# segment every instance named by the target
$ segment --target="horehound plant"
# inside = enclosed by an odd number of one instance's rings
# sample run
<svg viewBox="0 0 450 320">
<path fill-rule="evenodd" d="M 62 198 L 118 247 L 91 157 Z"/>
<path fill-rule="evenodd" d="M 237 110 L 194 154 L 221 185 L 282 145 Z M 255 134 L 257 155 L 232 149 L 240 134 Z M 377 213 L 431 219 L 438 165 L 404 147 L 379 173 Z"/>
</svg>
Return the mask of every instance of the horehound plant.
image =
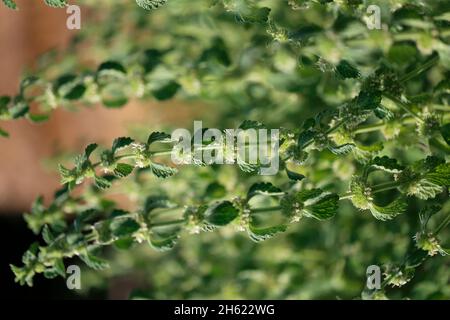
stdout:
<svg viewBox="0 0 450 320">
<path fill-rule="evenodd" d="M 100 104 L 108 108 L 123 107 L 132 98 L 166 100 L 174 98 L 207 102 L 216 106 L 218 124 L 222 129 L 231 124 L 243 130 L 281 127 L 279 155 L 281 169 L 278 175 L 264 178 L 257 175 L 258 166 L 239 161 L 237 170 L 224 166 L 207 166 L 199 160 L 197 169 L 170 165 L 170 155 L 175 142 L 167 132 L 155 131 L 145 139 L 121 137 L 112 142 L 112 147 L 100 150 L 97 144 L 88 145 L 73 167 L 59 165 L 62 187 L 48 207 L 40 197 L 25 218 L 33 232 L 42 235 L 43 243 L 34 243 L 24 255 L 22 267 L 11 266 L 19 283 L 31 285 L 35 274 L 42 273 L 47 277 L 65 276 L 65 259 L 78 257 L 94 269 L 105 269 L 109 263 L 99 256 L 101 247 L 115 247 L 132 250 L 135 244 L 143 242 L 160 251 L 174 248 L 173 256 L 181 255 L 176 249 L 189 239 L 184 233 L 202 234 L 219 231 L 213 238 L 215 248 L 232 248 L 218 239 L 226 237 L 230 242 L 227 225 L 234 225 L 236 231 L 245 231 L 255 243 L 286 233 L 287 239 L 302 239 L 301 227 L 310 218 L 328 226 L 324 233 L 308 236 L 320 242 L 330 236 L 345 249 L 339 253 L 356 252 L 360 257 L 348 258 L 352 265 L 360 263 L 357 274 L 363 275 L 368 264 L 396 241 L 395 233 L 407 234 L 412 241 L 408 248 L 405 242 L 394 256 L 401 263 L 387 266 L 381 290 L 363 292 L 362 298 L 384 298 L 387 285 L 402 286 L 412 279 L 415 271 L 430 257 L 448 254 L 443 244 L 449 219 L 448 187 L 450 182 L 449 151 L 450 132 L 448 97 L 449 92 L 448 7 L 445 1 L 435 1 L 425 6 L 420 2 L 394 1 L 376 1 L 383 9 L 383 30 L 368 30 L 365 25 L 367 1 L 265 1 L 263 6 L 254 1 L 234 0 L 189 2 L 172 0 L 159 10 L 149 13 L 130 9 L 127 2 L 117 4 L 121 13 L 128 7 L 132 13 L 131 31 L 137 42 L 128 43 L 121 37 L 122 23 L 107 11 L 103 22 L 83 29 L 76 42 L 88 40 L 90 34 L 105 34 L 105 40 L 94 46 L 100 57 L 97 66 L 84 66 L 80 74 L 73 73 L 77 63 L 70 62 L 61 73 L 52 65 L 44 66 L 37 75 L 24 77 L 17 96 L 0 98 L 0 114 L 5 121 L 25 117 L 36 122 L 45 121 L 55 107 Z M 341 235 L 342 219 L 357 221 L 359 227 L 347 230 L 354 238 L 363 239 L 367 236 L 357 228 L 377 228 L 379 222 L 387 225 L 383 238 L 371 239 L 374 255 L 369 258 L 354 240 Z M 270 297 L 298 297 L 299 288 L 279 280 Z M 286 266 L 292 262 L 284 256 L 276 265 L 267 264 L 272 271 L 293 279 L 300 275 Z M 134 205 L 132 210 L 124 210 L 108 196 L 117 192 L 128 196 Z M 266 247 L 269 255 L 282 249 L 270 244 L 281 236 L 252 248 Z M 244 266 L 235 260 L 237 273 L 243 276 L 258 267 Z M 357 211 L 369 212 L 374 220 L 358 220 Z M 152 281 L 168 292 L 168 282 L 154 277 Z M 442 259 L 435 273 L 449 277 Z M 339 291 L 339 283 L 331 275 L 329 287 Z M 205 140 L 202 149 L 223 148 Z M 299 261 L 298 268 L 322 269 Z M 200 282 L 212 281 L 198 269 Z M 31 114 L 31 106 L 37 104 L 42 110 Z M 154 37 L 150 41 L 142 37 L 150 31 Z M 265 290 L 271 281 L 256 285 Z M 312 298 L 323 295 L 310 289 Z M 350 248 L 338 235 L 355 245 Z M 439 294 L 449 296 L 444 285 Z M 81 54 L 68 52 L 69 57 Z M 250 290 L 247 297 L 256 297 Z"/>
</svg>

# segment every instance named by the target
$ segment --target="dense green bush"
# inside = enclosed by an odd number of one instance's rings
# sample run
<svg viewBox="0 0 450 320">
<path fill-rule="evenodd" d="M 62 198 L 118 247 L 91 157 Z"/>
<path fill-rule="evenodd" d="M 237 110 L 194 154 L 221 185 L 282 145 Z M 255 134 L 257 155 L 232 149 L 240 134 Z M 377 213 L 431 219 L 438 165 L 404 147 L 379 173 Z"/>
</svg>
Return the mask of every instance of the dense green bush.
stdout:
<svg viewBox="0 0 450 320">
<path fill-rule="evenodd" d="M 168 134 L 173 128 L 169 124 L 146 133 L 136 130 L 132 138 L 118 137 L 109 148 L 90 144 L 71 166 L 59 165 L 63 185 L 49 207 L 39 198 L 25 218 L 32 230 L 43 238 L 25 253 L 22 267 L 11 266 L 19 283 L 31 285 L 34 276 L 41 272 L 47 277 L 65 276 L 64 259 L 78 257 L 98 273 L 85 270 L 85 288 L 104 286 L 113 276 L 126 275 L 141 281 L 134 296 L 154 298 L 368 298 L 450 298 L 447 251 L 450 204 L 448 200 L 450 133 L 449 79 L 450 57 L 450 5 L 448 1 L 291 0 L 287 1 L 215 0 L 170 0 L 157 10 L 145 11 L 129 1 L 95 1 L 96 14 L 84 26 L 58 64 L 54 53 L 42 58 L 39 71 L 24 78 L 17 96 L 0 98 L 0 119 L 12 120 L 24 117 L 37 122 L 46 120 L 55 107 L 76 108 L 100 103 L 107 108 L 125 107 L 131 99 L 156 100 L 182 99 L 196 107 L 197 101 L 208 104 L 203 113 L 211 128 L 281 128 L 279 155 L 282 169 L 275 177 L 258 176 L 256 167 L 243 162 L 238 166 L 172 166 L 167 157 L 174 143 Z M 381 290 L 364 290 L 368 265 L 382 265 L 385 271 Z M 380 6 L 382 29 L 370 30 L 367 26 L 369 4 Z M 128 195 L 134 210 L 125 211 L 108 196 L 113 193 Z M 136 1 L 141 6 L 150 10 L 167 1 Z M 84 60 L 86 45 L 97 64 Z M 31 113 L 29 105 L 38 102 L 41 113 Z M 45 1 L 51 4 L 64 6 L 66 1 Z M 81 183 L 83 192 L 73 192 Z M 14 9 L 13 1 L 3 1 Z"/>
</svg>

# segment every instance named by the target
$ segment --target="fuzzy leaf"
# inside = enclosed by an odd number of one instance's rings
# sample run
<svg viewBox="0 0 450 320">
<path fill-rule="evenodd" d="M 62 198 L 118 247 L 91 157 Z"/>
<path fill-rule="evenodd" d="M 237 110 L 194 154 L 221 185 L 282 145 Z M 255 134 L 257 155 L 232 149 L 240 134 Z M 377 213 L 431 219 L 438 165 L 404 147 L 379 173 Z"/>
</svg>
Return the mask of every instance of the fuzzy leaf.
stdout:
<svg viewBox="0 0 450 320">
<path fill-rule="evenodd" d="M 332 153 L 338 155 L 342 155 L 346 154 L 350 152 L 354 149 L 355 145 L 356 144 L 351 143 L 347 143 L 342 145 L 336 146 L 329 145 L 328 148 Z"/>
<path fill-rule="evenodd" d="M 370 204 L 369 209 L 373 216 L 377 219 L 383 221 L 390 220 L 401 214 L 402 214 L 406 211 L 407 207 L 407 203 L 405 199 L 401 197 L 395 200 L 389 204 L 385 206 L 379 206 L 372 203 Z"/>
<path fill-rule="evenodd" d="M 296 172 L 290 170 L 286 168 L 286 172 L 289 179 L 295 181 L 300 181 L 304 179 L 305 177 L 305 176 Z"/>
<path fill-rule="evenodd" d="M 133 172 L 134 167 L 131 165 L 123 163 L 118 163 L 116 166 L 115 170 L 114 168 L 114 173 L 117 177 L 122 178 L 123 178 L 129 175 Z"/>
<path fill-rule="evenodd" d="M 151 133 L 147 141 L 147 145 L 150 145 L 156 142 L 167 143 L 167 142 L 171 142 L 171 135 L 168 134 L 163 132 L 155 132 Z"/>
<path fill-rule="evenodd" d="M 72 74 L 67 74 L 58 78 L 54 84 L 53 87 L 54 92 L 60 97 L 67 100 L 77 100 L 81 98 L 84 94 L 86 90 L 85 86 L 77 76 Z"/>
<path fill-rule="evenodd" d="M 176 207 L 176 204 L 172 203 L 167 197 L 163 196 L 148 196 L 145 202 L 144 208 L 144 212 L 147 214 L 154 210 L 154 209 L 163 208 L 171 208 Z"/>
<path fill-rule="evenodd" d="M 112 146 L 112 150 L 113 154 L 121 149 L 126 147 L 130 145 L 134 140 L 128 137 L 122 137 L 115 139 Z"/>
<path fill-rule="evenodd" d="M 63 8 L 68 5 L 67 4 L 66 0 L 45 0 L 45 2 L 48 6 L 56 8 Z"/>
<path fill-rule="evenodd" d="M 110 188 L 112 184 L 109 180 L 104 177 L 99 176 L 95 176 L 94 178 L 95 186 L 102 190 Z"/>
<path fill-rule="evenodd" d="M 159 7 L 167 2 L 167 0 L 136 0 L 136 2 L 140 7 L 145 9 L 146 10 L 151 10 L 155 9 Z"/>
<path fill-rule="evenodd" d="M 30 109 L 27 103 L 23 101 L 19 100 L 12 104 L 14 105 L 9 109 L 9 113 L 10 113 L 12 119 L 17 119 L 23 117 L 28 113 Z"/>
<path fill-rule="evenodd" d="M 344 79 L 354 78 L 358 78 L 360 77 L 360 73 L 358 69 L 347 61 L 348 60 L 341 60 L 339 64 L 338 64 L 336 68 L 336 72 L 338 76 Z"/>
<path fill-rule="evenodd" d="M 120 217 L 115 219 L 111 222 L 110 227 L 111 230 L 113 235 L 120 238 L 130 236 L 135 232 L 139 230 L 140 228 L 140 224 L 133 219 L 129 218 L 122 219 L 124 218 Z"/>
<path fill-rule="evenodd" d="M 82 261 L 89 267 L 95 270 L 103 270 L 109 268 L 109 265 L 107 261 L 88 253 L 84 254 L 82 254 L 79 256 Z"/>
<path fill-rule="evenodd" d="M 205 197 L 212 199 L 217 199 L 222 198 L 226 196 L 226 189 L 222 184 L 215 182 L 213 182 L 207 186 L 205 193 Z"/>
<path fill-rule="evenodd" d="M 214 226 L 224 226 L 230 223 L 239 216 L 239 210 L 235 208 L 232 203 L 228 201 L 223 202 L 219 202 L 210 206 L 205 213 L 205 220 L 210 224 Z"/>
<path fill-rule="evenodd" d="M 372 161 L 371 166 L 377 169 L 392 173 L 400 173 L 404 168 L 405 167 L 398 164 L 396 159 L 393 159 L 386 156 L 382 156 L 384 157 L 375 157 Z"/>
<path fill-rule="evenodd" d="M 272 227 L 259 228 L 255 227 L 250 224 L 248 228 L 248 232 L 251 239 L 256 242 L 259 242 L 267 240 L 275 236 L 276 234 L 284 232 L 287 230 L 287 226 L 285 225 L 272 226 Z"/>
<path fill-rule="evenodd" d="M 157 89 L 152 90 L 153 95 L 157 100 L 162 101 L 170 99 L 176 94 L 181 87 L 176 81 L 171 81 L 161 86 Z"/>
<path fill-rule="evenodd" d="M 336 194 L 327 194 L 320 197 L 318 200 L 311 204 L 308 204 L 304 209 L 304 215 L 309 216 L 318 220 L 326 220 L 334 217 L 338 211 L 339 205 L 339 196 Z"/>
<path fill-rule="evenodd" d="M 111 76 L 121 78 L 127 73 L 127 71 L 124 66 L 120 63 L 115 61 L 109 61 L 102 63 L 98 68 L 97 72 L 98 76 Z"/>
<path fill-rule="evenodd" d="M 162 164 L 152 163 L 150 167 L 153 174 L 159 178 L 165 179 L 172 176 L 178 172 L 179 171 L 175 168 L 170 167 Z"/>
<path fill-rule="evenodd" d="M 3 0 L 3 3 L 9 8 L 13 10 L 17 10 L 18 9 L 16 3 L 12 0 Z"/>
<path fill-rule="evenodd" d="M 55 239 L 48 225 L 45 225 L 42 231 L 42 237 L 46 244 L 51 244 L 54 240 Z"/>
<path fill-rule="evenodd" d="M 257 121 L 249 120 L 244 120 L 240 125 L 238 128 L 242 130 L 255 129 L 263 129 L 267 127 L 262 123 Z"/>
<path fill-rule="evenodd" d="M 262 182 L 260 183 L 256 183 L 251 186 L 247 194 L 247 200 L 248 200 L 255 196 L 260 194 L 265 195 L 272 193 L 277 193 L 282 191 L 277 187 L 268 182 Z"/>
<path fill-rule="evenodd" d="M 150 246 L 158 251 L 164 252 L 170 250 L 175 246 L 179 239 L 179 235 L 175 235 L 173 236 L 168 238 L 162 239 L 155 239 L 154 237 L 150 236 L 148 241 Z"/>
</svg>

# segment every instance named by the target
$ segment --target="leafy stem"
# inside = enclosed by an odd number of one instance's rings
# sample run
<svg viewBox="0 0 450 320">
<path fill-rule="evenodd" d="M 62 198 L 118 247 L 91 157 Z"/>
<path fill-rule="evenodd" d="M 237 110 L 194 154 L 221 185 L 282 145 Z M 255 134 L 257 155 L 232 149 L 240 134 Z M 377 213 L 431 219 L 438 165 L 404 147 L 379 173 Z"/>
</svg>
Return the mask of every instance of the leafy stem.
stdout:
<svg viewBox="0 0 450 320">
<path fill-rule="evenodd" d="M 405 75 L 401 77 L 400 77 L 399 81 L 402 83 L 408 81 L 417 76 L 421 74 L 428 69 L 435 65 L 439 60 L 439 56 L 435 55 L 429 60 L 415 69 Z"/>
</svg>

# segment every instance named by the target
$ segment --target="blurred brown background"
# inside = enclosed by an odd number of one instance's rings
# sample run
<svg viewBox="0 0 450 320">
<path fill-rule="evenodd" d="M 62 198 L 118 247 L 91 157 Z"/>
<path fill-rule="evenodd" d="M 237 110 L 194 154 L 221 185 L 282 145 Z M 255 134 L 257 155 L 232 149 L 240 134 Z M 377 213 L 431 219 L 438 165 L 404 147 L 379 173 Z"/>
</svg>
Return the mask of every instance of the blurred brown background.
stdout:
<svg viewBox="0 0 450 320">
<path fill-rule="evenodd" d="M 126 128 L 131 123 L 146 125 L 151 130 L 151 124 L 157 125 L 163 122 L 177 123 L 186 119 L 186 115 L 191 114 L 192 108 L 171 102 L 157 105 L 150 102 L 132 103 L 121 109 L 108 110 L 104 108 L 83 109 L 75 113 L 60 109 L 53 112 L 50 121 L 37 125 L 24 120 L 9 122 L 0 121 L 0 126 L 10 133 L 10 139 L 0 138 L 0 214 L 17 213 L 28 210 L 32 202 L 38 195 L 43 194 L 48 200 L 59 185 L 59 176 L 53 171 L 46 171 L 42 164 L 43 160 L 63 150 L 80 153 L 88 143 L 97 142 L 109 145 L 114 137 L 128 134 Z M 13 95 L 17 93 L 22 72 L 27 68 L 32 67 L 39 55 L 53 48 L 64 49 L 76 31 L 67 30 L 66 25 L 67 14 L 64 9 L 49 8 L 43 1 L 17 0 L 20 11 L 13 11 L 0 4 L 0 95 Z M 82 10 L 82 24 L 85 21 Z"/>
</svg>

